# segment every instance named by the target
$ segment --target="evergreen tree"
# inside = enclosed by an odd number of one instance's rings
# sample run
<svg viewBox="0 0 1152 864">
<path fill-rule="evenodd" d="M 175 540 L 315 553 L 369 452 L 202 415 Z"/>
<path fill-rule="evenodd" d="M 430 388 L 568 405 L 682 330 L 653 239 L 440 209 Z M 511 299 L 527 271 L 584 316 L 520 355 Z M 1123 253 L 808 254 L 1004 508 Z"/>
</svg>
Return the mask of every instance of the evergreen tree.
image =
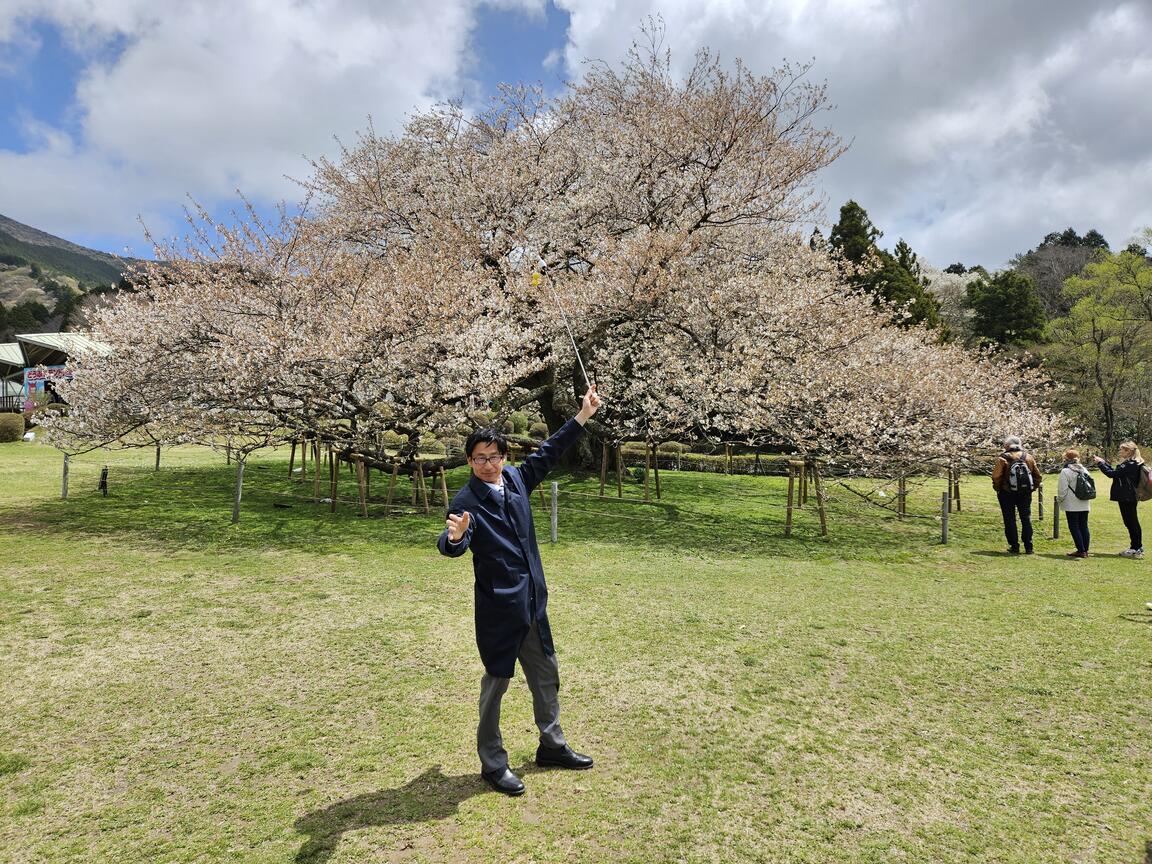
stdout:
<svg viewBox="0 0 1152 864">
<path fill-rule="evenodd" d="M 829 236 L 829 246 L 849 261 L 866 268 L 861 277 L 860 285 L 876 296 L 902 307 L 894 322 L 899 325 L 922 324 L 937 328 L 941 322 L 937 300 L 927 291 L 928 280 L 924 278 L 916 255 L 902 238 L 897 244 L 894 255 L 875 246 L 882 232 L 874 226 L 865 210 L 857 202 L 849 200 L 840 210 L 840 221 L 833 226 Z"/>
<path fill-rule="evenodd" d="M 1004 345 L 1014 344 L 1018 345 L 1037 341 L 1042 337 L 1046 318 L 1043 306 L 1029 277 L 1015 271 L 1000 271 L 991 277 L 982 276 L 970 283 L 966 291 L 966 304 L 974 311 L 973 330 L 976 335 L 989 341 Z"/>
<path fill-rule="evenodd" d="M 858 265 L 870 254 L 875 253 L 876 249 L 875 241 L 882 236 L 882 232 L 872 224 L 865 210 L 852 199 L 840 208 L 840 219 L 833 227 L 829 236 L 829 247 L 838 252 L 847 260 Z"/>
</svg>

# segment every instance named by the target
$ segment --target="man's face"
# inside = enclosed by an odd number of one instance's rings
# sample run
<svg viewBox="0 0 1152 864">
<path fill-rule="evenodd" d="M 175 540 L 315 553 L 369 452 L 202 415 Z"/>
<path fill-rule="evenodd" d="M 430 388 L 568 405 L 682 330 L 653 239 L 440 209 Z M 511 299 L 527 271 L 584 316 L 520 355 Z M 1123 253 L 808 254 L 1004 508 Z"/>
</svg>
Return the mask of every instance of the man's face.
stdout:
<svg viewBox="0 0 1152 864">
<path fill-rule="evenodd" d="M 474 448 L 468 460 L 474 474 L 483 481 L 489 483 L 498 483 L 503 465 L 503 457 L 496 443 L 479 442 Z"/>
</svg>

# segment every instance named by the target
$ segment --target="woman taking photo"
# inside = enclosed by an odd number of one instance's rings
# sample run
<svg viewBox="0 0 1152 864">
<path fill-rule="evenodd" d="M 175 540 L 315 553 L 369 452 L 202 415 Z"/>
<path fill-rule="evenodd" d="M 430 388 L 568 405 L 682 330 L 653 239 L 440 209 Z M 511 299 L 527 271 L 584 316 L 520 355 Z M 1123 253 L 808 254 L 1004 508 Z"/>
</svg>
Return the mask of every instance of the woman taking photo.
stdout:
<svg viewBox="0 0 1152 864">
<path fill-rule="evenodd" d="M 1096 456 L 1095 461 L 1102 472 L 1113 480 L 1109 499 L 1117 502 L 1125 526 L 1129 532 L 1130 544 L 1128 549 L 1120 553 L 1122 557 L 1143 558 L 1142 532 L 1137 513 L 1137 492 L 1144 461 L 1136 444 L 1130 440 L 1120 444 L 1118 448 L 1119 463 L 1114 467 L 1101 457 Z"/>
<path fill-rule="evenodd" d="M 1089 554 L 1090 536 L 1088 522 L 1090 500 L 1079 497 L 1076 492 L 1079 475 L 1087 470 L 1079 461 L 1079 454 L 1076 449 L 1068 448 L 1064 454 L 1065 464 L 1059 475 L 1057 497 L 1060 507 L 1065 513 L 1068 527 L 1076 548 L 1074 551 L 1066 553 L 1070 558 L 1087 558 Z"/>
</svg>

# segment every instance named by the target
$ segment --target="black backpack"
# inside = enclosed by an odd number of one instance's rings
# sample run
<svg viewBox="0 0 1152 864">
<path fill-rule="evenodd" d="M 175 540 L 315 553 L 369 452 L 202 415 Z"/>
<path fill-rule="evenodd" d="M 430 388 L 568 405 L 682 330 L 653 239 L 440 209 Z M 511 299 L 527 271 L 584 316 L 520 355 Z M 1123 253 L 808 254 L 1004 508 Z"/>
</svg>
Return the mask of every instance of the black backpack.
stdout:
<svg viewBox="0 0 1152 864">
<path fill-rule="evenodd" d="M 1033 477 L 1027 462 L 1026 454 L 1021 450 L 1020 459 L 1015 459 L 1012 452 L 1006 452 L 1002 456 L 1008 463 L 1007 475 L 1005 479 L 1006 490 L 1015 493 L 1030 493 L 1033 489 Z"/>
<path fill-rule="evenodd" d="M 1075 469 L 1077 474 L 1075 483 L 1072 487 L 1073 496 L 1081 500 L 1093 500 L 1096 496 L 1096 488 L 1093 480 L 1086 470 L 1082 469 Z"/>
</svg>

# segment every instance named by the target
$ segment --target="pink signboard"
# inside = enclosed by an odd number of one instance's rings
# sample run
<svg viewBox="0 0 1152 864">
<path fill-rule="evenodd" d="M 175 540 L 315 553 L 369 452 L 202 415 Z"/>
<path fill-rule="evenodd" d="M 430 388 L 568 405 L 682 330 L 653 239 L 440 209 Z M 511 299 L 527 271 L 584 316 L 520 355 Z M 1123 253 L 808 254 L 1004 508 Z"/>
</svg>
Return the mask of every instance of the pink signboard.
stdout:
<svg viewBox="0 0 1152 864">
<path fill-rule="evenodd" d="M 72 371 L 63 365 L 53 366 L 25 368 L 24 375 L 24 410 L 29 411 L 35 408 L 37 404 L 37 397 L 42 397 L 46 390 L 46 385 L 50 379 L 61 379 L 70 380 L 72 376 Z"/>
</svg>

